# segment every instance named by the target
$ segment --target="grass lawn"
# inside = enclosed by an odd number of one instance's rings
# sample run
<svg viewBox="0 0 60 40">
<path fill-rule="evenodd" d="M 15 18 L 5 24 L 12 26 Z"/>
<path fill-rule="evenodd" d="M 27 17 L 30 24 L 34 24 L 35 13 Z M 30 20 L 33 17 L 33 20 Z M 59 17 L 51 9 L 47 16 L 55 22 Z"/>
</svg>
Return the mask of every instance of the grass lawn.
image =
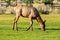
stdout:
<svg viewBox="0 0 60 40">
<path fill-rule="evenodd" d="M 46 31 L 45 32 L 41 30 L 37 29 L 40 28 L 39 25 L 36 20 L 34 20 L 33 27 L 33 31 L 29 30 L 30 31 L 26 31 L 27 27 L 28 29 L 29 24 L 29 20 L 30 19 L 21 17 L 18 22 L 19 31 L 18 29 L 18 31 L 14 30 L 12 30 L 12 26 L 13 20 L 15 16 L 16 15 L 7 15 L 3 14 L 5 15 L 0 15 L 0 40 L 60 40 L 60 14 L 56 14 L 42 15 L 41 13 L 41 18 L 42 16 L 43 20 L 46 20 Z"/>
</svg>

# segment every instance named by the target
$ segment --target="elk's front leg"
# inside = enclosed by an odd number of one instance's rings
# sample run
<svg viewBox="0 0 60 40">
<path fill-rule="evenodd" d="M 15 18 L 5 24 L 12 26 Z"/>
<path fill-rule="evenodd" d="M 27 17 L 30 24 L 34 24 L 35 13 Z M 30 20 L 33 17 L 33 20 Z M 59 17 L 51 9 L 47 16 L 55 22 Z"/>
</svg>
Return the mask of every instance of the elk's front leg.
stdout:
<svg viewBox="0 0 60 40">
<path fill-rule="evenodd" d="M 26 31 L 29 31 L 27 30 L 32 29 L 33 30 L 32 24 L 33 26 L 33 22 L 32 18 L 29 18 L 30 22 L 30 26 L 29 27 Z"/>
</svg>

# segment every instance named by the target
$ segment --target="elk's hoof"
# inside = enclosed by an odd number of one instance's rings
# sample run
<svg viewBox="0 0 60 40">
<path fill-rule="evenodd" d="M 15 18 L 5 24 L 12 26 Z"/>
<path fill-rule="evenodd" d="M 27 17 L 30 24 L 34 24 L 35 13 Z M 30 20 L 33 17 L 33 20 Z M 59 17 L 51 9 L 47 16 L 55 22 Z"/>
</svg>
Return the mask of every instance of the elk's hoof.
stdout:
<svg viewBox="0 0 60 40">
<path fill-rule="evenodd" d="M 13 30 L 15 29 L 13 28 L 12 28 Z"/>
</svg>

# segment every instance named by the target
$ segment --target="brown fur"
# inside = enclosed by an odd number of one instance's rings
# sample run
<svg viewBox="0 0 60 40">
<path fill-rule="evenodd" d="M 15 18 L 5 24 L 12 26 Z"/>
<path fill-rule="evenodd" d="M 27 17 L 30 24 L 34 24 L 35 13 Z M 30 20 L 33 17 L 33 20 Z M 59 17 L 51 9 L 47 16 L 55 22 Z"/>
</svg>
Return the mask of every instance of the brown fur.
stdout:
<svg viewBox="0 0 60 40">
<path fill-rule="evenodd" d="M 16 14 L 13 25 L 13 31 L 16 24 L 16 30 L 18 30 L 17 23 L 18 20 L 20 16 L 24 17 L 29 18 L 30 22 L 30 25 L 28 29 L 26 30 L 33 29 L 32 24 L 33 24 L 33 20 L 36 19 L 40 26 L 43 31 L 45 31 L 45 21 L 44 23 L 40 15 L 39 14 L 39 13 L 36 8 L 35 8 L 31 6 L 19 5 L 15 7 L 14 6 L 14 10 Z"/>
</svg>

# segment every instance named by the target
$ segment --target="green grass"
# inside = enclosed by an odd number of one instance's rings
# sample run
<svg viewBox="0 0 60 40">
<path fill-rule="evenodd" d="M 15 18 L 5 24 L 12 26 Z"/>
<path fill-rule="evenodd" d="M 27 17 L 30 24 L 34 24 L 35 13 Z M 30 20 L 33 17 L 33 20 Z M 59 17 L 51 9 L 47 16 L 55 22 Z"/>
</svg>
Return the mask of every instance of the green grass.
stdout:
<svg viewBox="0 0 60 40">
<path fill-rule="evenodd" d="M 0 40 L 60 40 L 60 14 L 56 14 L 42 15 L 41 13 L 41 18 L 42 16 L 43 20 L 46 20 L 46 31 L 45 32 L 41 30 L 37 29 L 40 28 L 39 25 L 35 19 L 33 25 L 34 30 L 32 32 L 31 30 L 27 31 L 25 30 L 28 28 L 29 24 L 29 20 L 30 19 L 21 17 L 18 22 L 19 31 L 18 29 L 18 31 L 14 30 L 12 30 L 12 26 L 13 20 L 15 16 L 16 15 L 7 15 L 3 14 L 5 15 L 0 15 Z"/>
</svg>

